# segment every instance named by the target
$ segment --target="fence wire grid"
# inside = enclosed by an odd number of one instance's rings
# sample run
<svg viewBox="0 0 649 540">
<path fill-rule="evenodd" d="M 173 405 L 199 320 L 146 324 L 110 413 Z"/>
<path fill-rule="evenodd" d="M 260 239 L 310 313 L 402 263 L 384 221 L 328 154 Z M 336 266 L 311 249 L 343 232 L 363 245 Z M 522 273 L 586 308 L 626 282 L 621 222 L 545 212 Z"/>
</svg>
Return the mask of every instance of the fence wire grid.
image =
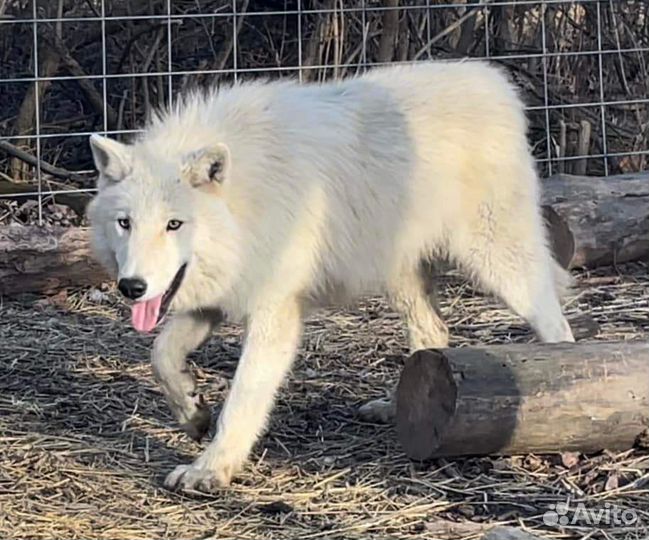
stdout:
<svg viewBox="0 0 649 540">
<path fill-rule="evenodd" d="M 530 122 L 529 138 L 542 175 L 561 173 L 604 175 L 635 172 L 647 169 L 649 129 L 649 4 L 644 0 L 585 0 L 573 1 L 489 0 L 415 1 L 381 0 L 0 0 L 0 222 L 74 224 L 83 221 L 83 209 L 94 187 L 93 165 L 86 137 L 98 131 L 124 140 L 136 132 L 152 109 L 169 104 L 177 94 L 189 88 L 260 77 L 291 77 L 305 83 L 347 77 L 377 65 L 433 59 L 488 58 L 505 66 L 524 94 Z"/>
</svg>

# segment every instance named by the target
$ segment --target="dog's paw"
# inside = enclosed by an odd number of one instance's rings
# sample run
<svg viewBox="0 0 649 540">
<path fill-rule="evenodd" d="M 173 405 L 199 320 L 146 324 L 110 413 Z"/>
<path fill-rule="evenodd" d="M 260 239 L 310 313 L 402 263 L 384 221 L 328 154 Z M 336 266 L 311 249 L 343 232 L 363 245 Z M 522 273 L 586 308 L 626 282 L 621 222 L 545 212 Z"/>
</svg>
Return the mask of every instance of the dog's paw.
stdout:
<svg viewBox="0 0 649 540">
<path fill-rule="evenodd" d="M 173 471 L 167 475 L 164 484 L 168 489 L 176 490 L 193 491 L 213 492 L 230 484 L 233 477 L 241 468 L 243 462 L 240 460 L 230 460 L 223 458 L 214 460 L 211 466 L 204 465 L 205 459 L 200 458 L 192 464 L 188 465 L 179 465 Z"/>
<path fill-rule="evenodd" d="M 201 468 L 193 464 L 189 465 L 179 465 L 170 473 L 167 476 L 164 483 L 165 487 L 172 490 L 214 492 L 220 488 L 227 487 L 230 483 L 232 476 L 231 472 L 224 470 L 214 470 Z"/>
<path fill-rule="evenodd" d="M 180 426 L 186 434 L 194 440 L 198 442 L 206 435 L 209 430 L 211 423 L 211 412 L 209 407 L 205 402 L 201 394 L 198 398 L 195 411 L 189 420 Z"/>
<path fill-rule="evenodd" d="M 360 417 L 364 420 L 369 422 L 386 424 L 388 423 L 392 423 L 396 417 L 396 405 L 392 399 L 378 399 L 369 402 L 361 406 L 358 411 Z"/>
</svg>

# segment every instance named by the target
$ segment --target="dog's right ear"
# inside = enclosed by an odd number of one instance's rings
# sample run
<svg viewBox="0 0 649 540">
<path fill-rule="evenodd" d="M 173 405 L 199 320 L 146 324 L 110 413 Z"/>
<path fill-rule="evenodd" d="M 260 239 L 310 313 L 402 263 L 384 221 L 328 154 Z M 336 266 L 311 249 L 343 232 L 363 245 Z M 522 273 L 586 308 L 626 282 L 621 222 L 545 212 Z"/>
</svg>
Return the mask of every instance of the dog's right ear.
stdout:
<svg viewBox="0 0 649 540">
<path fill-rule="evenodd" d="M 192 186 L 197 187 L 209 185 L 216 186 L 222 185 L 226 182 L 230 175 L 231 162 L 229 148 L 224 144 L 219 143 L 214 146 L 203 148 L 192 152 L 184 156 L 182 161 L 183 173 Z"/>
<path fill-rule="evenodd" d="M 101 188 L 108 184 L 120 181 L 129 174 L 131 167 L 131 162 L 130 153 L 128 147 L 123 144 L 108 138 L 94 134 L 90 136 L 90 144 L 95 165 L 99 173 L 98 187 Z"/>
</svg>

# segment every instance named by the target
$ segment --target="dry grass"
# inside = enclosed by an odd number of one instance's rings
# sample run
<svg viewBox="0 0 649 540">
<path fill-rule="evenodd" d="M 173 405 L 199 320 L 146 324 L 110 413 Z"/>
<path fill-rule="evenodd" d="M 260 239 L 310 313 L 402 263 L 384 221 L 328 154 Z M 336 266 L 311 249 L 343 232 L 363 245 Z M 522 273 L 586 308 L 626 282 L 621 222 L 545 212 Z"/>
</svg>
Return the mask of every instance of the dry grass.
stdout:
<svg viewBox="0 0 649 540">
<path fill-rule="evenodd" d="M 151 338 L 136 335 L 126 323 L 126 308 L 115 296 L 86 291 L 45 301 L 4 301 L 0 309 L 0 536 L 10 538 L 332 538 L 476 538 L 484 527 L 502 522 L 539 530 L 554 538 L 644 538 L 649 524 L 649 458 L 634 450 L 620 455 L 570 456 L 524 456 L 505 459 L 479 458 L 437 461 L 417 466 L 403 457 L 391 428 L 363 423 L 354 413 L 359 404 L 382 393 L 397 378 L 405 341 L 401 322 L 380 300 L 371 299 L 348 311 L 328 311 L 309 321 L 304 345 L 290 381 L 280 395 L 270 429 L 255 450 L 253 460 L 231 488 L 214 495 L 187 496 L 164 490 L 160 480 L 175 464 L 192 459 L 201 449 L 178 432 L 153 380 L 148 360 Z M 579 286 L 568 305 L 569 314 L 591 313 L 602 326 L 598 339 L 644 339 L 649 331 L 649 280 L 645 267 L 637 266 L 579 276 Z M 478 295 L 457 279 L 447 280 L 442 303 L 457 346 L 485 343 L 524 342 L 533 339 L 527 327 L 490 299 Z M 240 328 L 225 327 L 193 357 L 200 382 L 213 403 L 222 401 L 240 350 Z M 544 528 L 542 514 L 553 504 L 571 499 L 599 509 L 607 503 L 637 512 L 639 527 L 579 524 L 561 528 Z"/>
</svg>

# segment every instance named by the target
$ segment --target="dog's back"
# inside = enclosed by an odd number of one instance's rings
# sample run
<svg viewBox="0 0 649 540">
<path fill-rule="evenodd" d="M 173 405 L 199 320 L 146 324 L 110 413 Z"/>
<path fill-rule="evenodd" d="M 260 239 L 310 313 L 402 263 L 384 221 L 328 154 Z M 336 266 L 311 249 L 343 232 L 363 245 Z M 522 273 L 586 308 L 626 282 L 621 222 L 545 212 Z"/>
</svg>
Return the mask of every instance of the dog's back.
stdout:
<svg viewBox="0 0 649 540">
<path fill-rule="evenodd" d="M 474 248 L 475 235 L 490 235 L 484 224 L 484 212 L 491 213 L 497 227 L 537 228 L 538 207 L 536 177 L 527 144 L 525 115 L 515 90 L 500 70 L 482 63 L 438 62 L 378 69 L 359 77 L 327 85 L 267 84 L 245 89 L 235 87 L 217 98 L 213 106 L 223 109 L 216 121 L 232 151 L 234 163 L 246 161 L 231 189 L 246 191 L 240 196 L 250 202 L 247 215 L 240 217 L 251 231 L 250 238 L 259 239 L 261 261 L 276 260 L 280 265 L 279 274 L 287 273 L 302 281 L 297 287 L 313 293 L 336 284 L 352 294 L 381 291 L 403 265 L 411 266 L 439 251 L 459 259 Z M 243 120 L 246 103 L 235 106 L 238 93 L 252 106 L 249 121 Z M 237 123 L 223 119 L 233 117 L 232 110 L 238 111 Z M 520 217 L 509 211 L 513 207 L 520 209 Z"/>
</svg>

